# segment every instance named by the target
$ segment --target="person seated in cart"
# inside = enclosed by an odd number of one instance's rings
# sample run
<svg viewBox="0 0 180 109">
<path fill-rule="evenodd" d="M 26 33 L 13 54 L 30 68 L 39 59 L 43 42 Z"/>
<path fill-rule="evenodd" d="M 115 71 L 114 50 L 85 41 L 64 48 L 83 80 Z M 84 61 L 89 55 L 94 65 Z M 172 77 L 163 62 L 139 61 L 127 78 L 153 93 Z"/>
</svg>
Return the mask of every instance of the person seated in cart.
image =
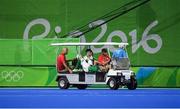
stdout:
<svg viewBox="0 0 180 109">
<path fill-rule="evenodd" d="M 111 67 L 110 63 L 111 59 L 109 55 L 108 54 L 107 49 L 103 48 L 105 49 L 102 49 L 101 53 L 98 58 L 98 62 L 99 66 L 101 72 L 108 72 L 108 71 Z"/>
<path fill-rule="evenodd" d="M 129 69 L 130 64 L 127 53 L 125 49 L 126 45 L 119 45 L 119 48 L 113 52 L 112 59 L 112 63 L 113 69 L 121 69 L 119 70 L 125 69 L 123 70 Z"/>
<path fill-rule="evenodd" d="M 81 60 L 81 64 L 83 68 L 84 71 L 87 72 L 97 72 L 98 71 L 98 67 L 95 65 L 97 65 L 97 61 L 95 61 L 93 55 L 93 51 L 91 49 L 87 49 L 86 52 L 86 56 L 84 56 Z"/>
<path fill-rule="evenodd" d="M 125 45 L 119 45 L 119 48 L 113 52 L 112 59 L 116 59 L 121 60 L 123 58 L 128 58 L 128 56 L 125 49 Z"/>
<path fill-rule="evenodd" d="M 63 48 L 61 53 L 57 58 L 57 69 L 59 73 L 62 72 L 67 72 L 72 73 L 72 69 L 68 66 L 67 62 L 69 61 L 73 61 L 71 60 L 66 60 L 66 56 L 68 53 L 68 48 Z"/>
</svg>

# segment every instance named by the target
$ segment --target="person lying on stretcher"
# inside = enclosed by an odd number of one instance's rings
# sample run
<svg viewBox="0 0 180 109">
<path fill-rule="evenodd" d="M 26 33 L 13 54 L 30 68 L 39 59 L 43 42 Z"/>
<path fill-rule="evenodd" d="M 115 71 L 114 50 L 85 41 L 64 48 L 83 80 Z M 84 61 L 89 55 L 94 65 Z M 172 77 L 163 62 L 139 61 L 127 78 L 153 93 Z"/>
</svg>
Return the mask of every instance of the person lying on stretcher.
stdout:
<svg viewBox="0 0 180 109">
<path fill-rule="evenodd" d="M 109 72 L 107 71 L 111 68 L 110 61 L 111 63 L 111 59 L 107 52 L 107 49 L 103 48 L 105 49 L 102 49 L 102 53 L 99 55 L 98 60 L 98 61 L 95 60 L 93 56 L 93 53 L 91 49 L 87 49 L 86 52 L 86 56 L 83 57 L 83 59 L 80 55 L 78 58 L 79 60 L 77 65 L 80 67 L 76 67 L 75 66 L 75 70 L 77 68 L 77 69 L 81 68 L 82 69 L 86 72 L 98 72 L 100 69 L 100 72 Z M 73 71 L 75 71 L 74 69 Z"/>
<path fill-rule="evenodd" d="M 81 63 L 82 67 L 85 72 L 97 72 L 98 70 L 98 65 L 97 67 L 98 62 L 94 59 L 92 50 L 91 49 L 87 49 L 86 52 L 86 56 L 85 56 L 81 59 Z"/>
</svg>

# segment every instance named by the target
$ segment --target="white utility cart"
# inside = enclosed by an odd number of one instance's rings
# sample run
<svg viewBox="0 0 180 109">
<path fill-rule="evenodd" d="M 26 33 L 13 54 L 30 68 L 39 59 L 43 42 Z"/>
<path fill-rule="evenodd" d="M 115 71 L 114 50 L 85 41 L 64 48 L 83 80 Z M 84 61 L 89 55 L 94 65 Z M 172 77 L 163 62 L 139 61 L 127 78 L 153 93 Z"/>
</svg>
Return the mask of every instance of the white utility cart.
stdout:
<svg viewBox="0 0 180 109">
<path fill-rule="evenodd" d="M 128 89 L 132 90 L 136 89 L 137 85 L 137 82 L 135 73 L 131 70 L 130 69 L 130 62 L 128 58 L 123 58 L 119 60 L 117 59 L 113 59 L 111 60 L 111 64 L 112 68 L 107 72 L 106 73 L 98 72 L 93 72 L 95 73 L 89 72 L 85 72 L 82 70 L 75 71 L 71 74 L 70 74 L 67 72 L 58 72 L 57 74 L 57 78 L 56 80 L 58 83 L 59 88 L 64 89 L 68 89 L 71 84 L 79 89 L 85 89 L 89 86 L 87 85 L 100 84 L 107 84 L 110 88 L 111 89 L 115 90 L 123 86 L 127 86 Z M 77 46 L 75 47 L 82 46 L 93 46 L 98 45 L 115 46 L 119 46 L 121 45 L 126 47 L 129 44 L 127 43 L 106 42 L 88 43 L 75 43 L 71 42 L 73 43 L 53 43 L 50 45 L 55 46 Z M 80 55 L 80 49 L 75 49 L 79 51 L 77 51 L 77 55 Z M 127 51 L 126 48 L 125 50 Z"/>
</svg>

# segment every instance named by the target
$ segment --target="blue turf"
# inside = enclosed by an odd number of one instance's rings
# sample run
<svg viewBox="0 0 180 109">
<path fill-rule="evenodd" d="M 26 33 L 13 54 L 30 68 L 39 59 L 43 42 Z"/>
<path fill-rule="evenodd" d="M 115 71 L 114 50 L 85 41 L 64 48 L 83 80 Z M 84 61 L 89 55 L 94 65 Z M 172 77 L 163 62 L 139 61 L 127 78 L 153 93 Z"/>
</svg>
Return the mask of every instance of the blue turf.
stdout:
<svg viewBox="0 0 180 109">
<path fill-rule="evenodd" d="M 7 107 L 10 108 L 14 107 L 14 108 L 18 107 L 25 108 L 42 108 L 46 107 L 57 108 L 70 108 L 74 107 L 79 108 L 105 108 L 103 107 L 110 108 L 139 108 L 143 107 L 156 108 L 162 108 L 166 107 L 167 108 L 180 107 L 180 89 L 139 89 L 131 91 L 126 89 L 114 90 L 105 89 L 103 90 L 91 90 L 93 89 L 83 90 L 72 89 L 68 90 L 52 89 L 0 89 L 0 107 L 3 108 Z"/>
</svg>

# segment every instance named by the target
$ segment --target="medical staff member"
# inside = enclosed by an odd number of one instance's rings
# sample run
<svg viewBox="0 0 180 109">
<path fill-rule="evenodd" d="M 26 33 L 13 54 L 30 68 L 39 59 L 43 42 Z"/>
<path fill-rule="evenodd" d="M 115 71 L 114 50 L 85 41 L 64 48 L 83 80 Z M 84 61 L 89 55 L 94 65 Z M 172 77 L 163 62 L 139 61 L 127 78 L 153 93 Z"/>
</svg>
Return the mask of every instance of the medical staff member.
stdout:
<svg viewBox="0 0 180 109">
<path fill-rule="evenodd" d="M 72 71 L 70 67 L 69 67 L 67 63 L 69 61 L 73 61 L 71 60 L 66 60 L 66 56 L 68 53 L 68 48 L 63 48 L 61 54 L 58 56 L 57 61 L 57 68 L 58 72 L 67 72 L 72 73 Z"/>
<path fill-rule="evenodd" d="M 99 67 L 102 73 L 103 72 L 107 72 L 111 67 L 110 63 L 111 59 L 109 55 L 108 54 L 107 49 L 103 48 L 100 55 L 99 54 L 98 61 Z"/>
</svg>

